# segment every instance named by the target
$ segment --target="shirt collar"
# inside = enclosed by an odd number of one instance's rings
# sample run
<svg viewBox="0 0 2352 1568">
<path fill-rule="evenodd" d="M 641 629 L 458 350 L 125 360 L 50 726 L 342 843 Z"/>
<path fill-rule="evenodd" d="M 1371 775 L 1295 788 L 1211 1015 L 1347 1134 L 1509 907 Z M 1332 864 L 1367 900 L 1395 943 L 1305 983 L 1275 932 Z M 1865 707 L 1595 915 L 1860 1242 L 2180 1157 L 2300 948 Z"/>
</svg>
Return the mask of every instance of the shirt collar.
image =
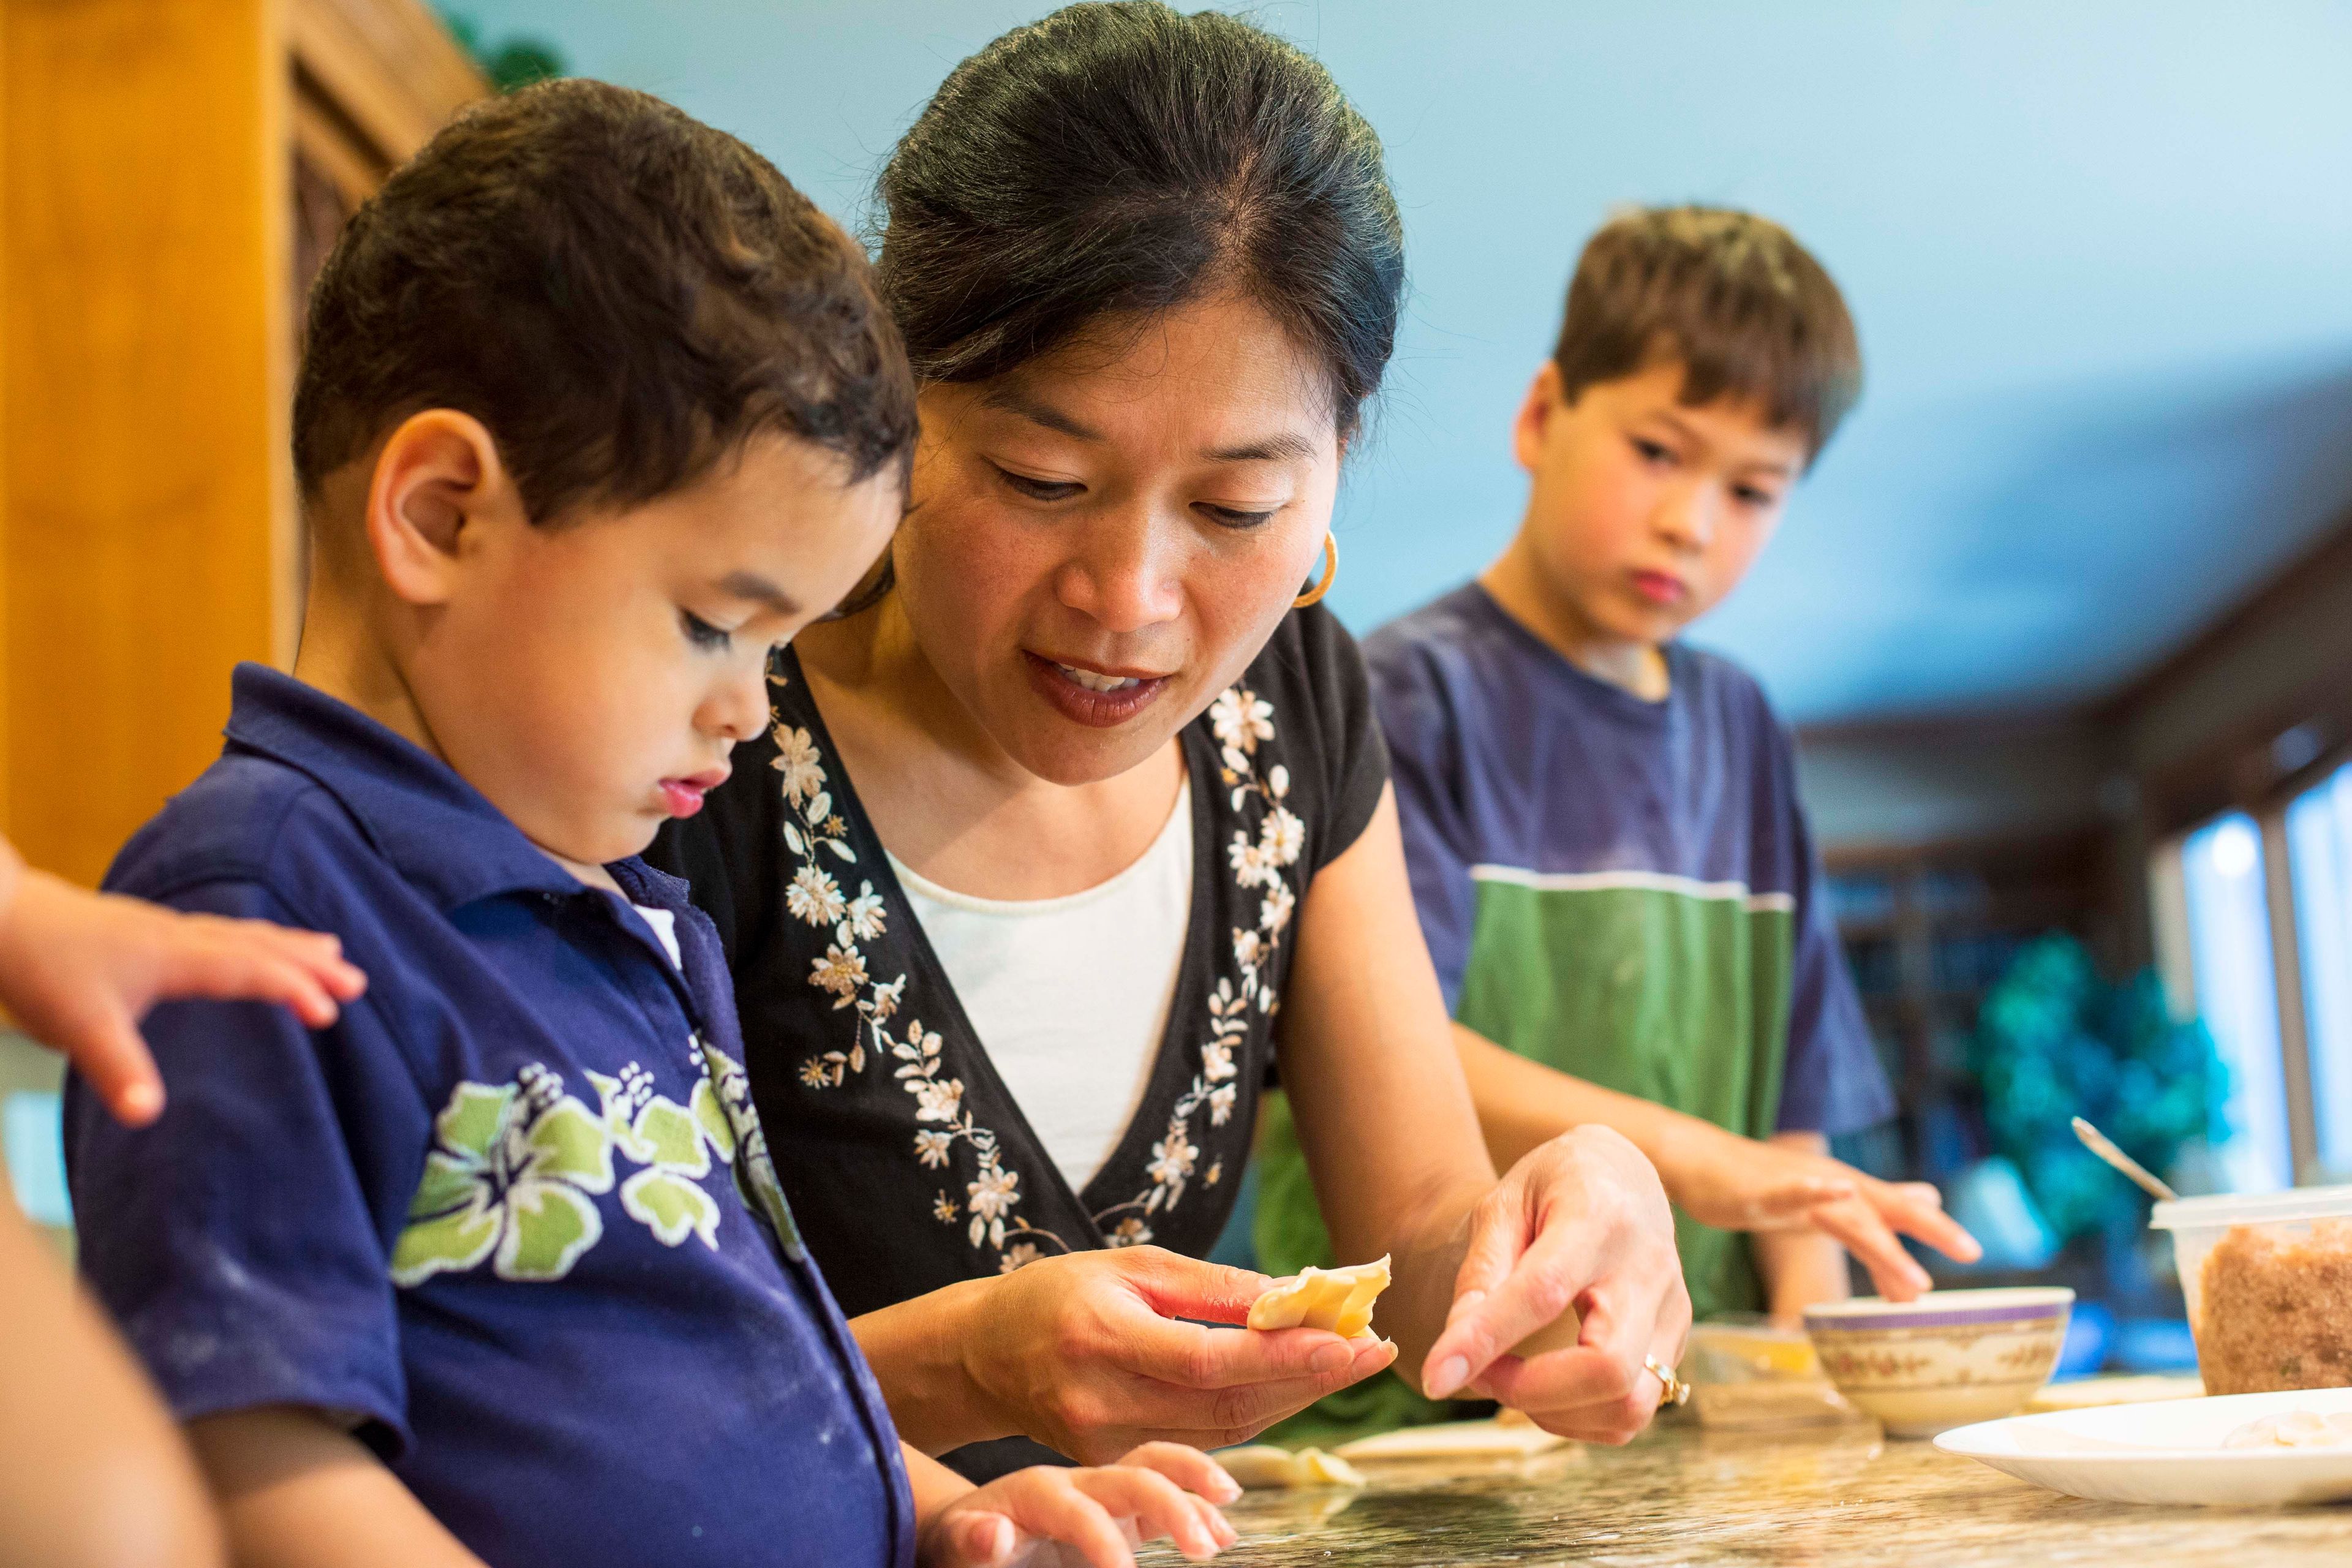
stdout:
<svg viewBox="0 0 2352 1568">
<path fill-rule="evenodd" d="M 310 685 L 266 667 L 245 662 L 234 671 L 232 710 L 226 733 L 233 745 L 270 757 L 310 776 L 342 804 L 380 854 L 445 911 L 489 897 L 520 890 L 566 894 L 583 892 L 583 885 L 532 843 L 481 794 L 446 763 L 374 720 Z"/>
</svg>

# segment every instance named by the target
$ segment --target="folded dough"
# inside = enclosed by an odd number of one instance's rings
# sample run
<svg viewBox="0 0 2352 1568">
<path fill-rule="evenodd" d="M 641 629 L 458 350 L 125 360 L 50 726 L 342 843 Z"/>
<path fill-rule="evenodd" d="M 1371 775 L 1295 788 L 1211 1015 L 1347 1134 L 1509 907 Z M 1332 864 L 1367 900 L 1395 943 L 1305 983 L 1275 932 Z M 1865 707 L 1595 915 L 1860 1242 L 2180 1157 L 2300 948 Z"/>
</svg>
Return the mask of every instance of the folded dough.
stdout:
<svg viewBox="0 0 2352 1568">
<path fill-rule="evenodd" d="M 1310 1266 L 1293 1278 L 1276 1282 L 1255 1301 L 1247 1317 L 1247 1326 L 1255 1331 L 1301 1326 L 1330 1331 L 1350 1339 L 1362 1335 L 1370 1325 L 1373 1302 L 1391 1282 L 1390 1258 L 1385 1255 L 1372 1263 L 1327 1270 Z"/>
<path fill-rule="evenodd" d="M 1514 1420 L 1490 1419 L 1406 1427 L 1349 1442 L 1336 1450 L 1338 1457 L 1348 1461 L 1373 1462 L 1481 1458 L 1524 1458 L 1542 1454 L 1563 1446 L 1568 1440 L 1535 1426 L 1521 1415 Z"/>
<path fill-rule="evenodd" d="M 1245 1489 L 1295 1489 L 1329 1485 L 1361 1487 L 1368 1484 L 1365 1478 L 1345 1460 L 1314 1447 L 1293 1451 L 1272 1445 L 1260 1444 L 1218 1450 L 1211 1455 Z"/>
</svg>

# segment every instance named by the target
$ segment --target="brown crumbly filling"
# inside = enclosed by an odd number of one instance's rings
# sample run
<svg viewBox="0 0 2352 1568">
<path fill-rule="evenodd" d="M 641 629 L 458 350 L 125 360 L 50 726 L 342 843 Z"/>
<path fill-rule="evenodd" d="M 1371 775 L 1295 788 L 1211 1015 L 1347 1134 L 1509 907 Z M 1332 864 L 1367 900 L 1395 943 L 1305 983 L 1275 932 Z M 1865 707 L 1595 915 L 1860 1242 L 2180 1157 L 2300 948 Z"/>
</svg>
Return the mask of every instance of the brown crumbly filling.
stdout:
<svg viewBox="0 0 2352 1568">
<path fill-rule="evenodd" d="M 2352 1221 L 2319 1220 L 2307 1237 L 2282 1237 L 2251 1226 L 2232 1226 L 2207 1256 L 2200 1269 L 2201 1308 L 2195 1328 L 2201 1373 L 2209 1393 L 2221 1394 L 2352 1385 Z"/>
</svg>

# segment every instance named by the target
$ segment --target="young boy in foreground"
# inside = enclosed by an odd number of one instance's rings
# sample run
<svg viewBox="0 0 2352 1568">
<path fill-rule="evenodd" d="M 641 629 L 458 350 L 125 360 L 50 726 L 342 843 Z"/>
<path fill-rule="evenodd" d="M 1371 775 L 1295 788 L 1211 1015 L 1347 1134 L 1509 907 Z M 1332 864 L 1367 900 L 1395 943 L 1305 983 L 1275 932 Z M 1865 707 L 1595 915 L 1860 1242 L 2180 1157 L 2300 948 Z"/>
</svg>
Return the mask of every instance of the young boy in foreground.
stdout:
<svg viewBox="0 0 2352 1568">
<path fill-rule="evenodd" d="M 1788 739 L 1756 681 L 1730 661 L 1677 640 L 1744 577 L 1860 388 L 1854 327 L 1832 279 L 1784 229 L 1747 213 L 1685 207 L 1630 212 L 1600 230 L 1579 260 L 1556 352 L 1530 386 L 1513 435 L 1533 484 L 1518 535 L 1480 579 L 1379 630 L 1364 645 L 1392 768 L 1419 914 L 1449 1001 L 1487 1142 L 1500 1162 L 1582 1121 L 1612 1124 L 1650 1153 L 1677 1205 L 1678 1242 L 1696 1317 L 1760 1309 L 1781 1318 L 1848 1291 L 1843 1239 L 1889 1294 L 1907 1299 L 1928 1283 L 1893 1234 L 1904 1230 L 1966 1258 L 1974 1244 L 1939 1211 L 1933 1187 L 1877 1183 L 1827 1158 L 1827 1137 L 1879 1122 L 1894 1110 L 1818 880 Z M 1270 1125 L 1258 1232 L 1261 1267 L 1287 1272 L 1327 1246 L 1286 1124 Z M 1325 1401 L 1324 1415 L 1381 1425 L 1435 1413 L 1375 1384 Z"/>
<path fill-rule="evenodd" d="M 1221 1471 L 1192 1450 L 1160 1447 L 1103 1470 L 1025 1471 L 978 1490 L 902 1446 L 848 1330 L 797 1238 L 742 1079 L 730 989 L 715 935 L 676 883 L 635 859 L 664 819 L 690 815 L 767 718 L 767 657 L 853 586 L 895 528 L 916 424 L 910 375 L 857 247 L 750 149 L 641 94 L 574 80 L 499 100 L 447 129 L 352 219 L 314 289 L 293 430 L 314 566 L 296 675 L 240 668 L 224 757 L 127 847 L 110 883 L 185 910 L 284 920 L 336 934 L 372 987 L 321 1031 L 258 1005 L 167 1006 L 148 1027 L 175 1107 L 155 1128 L 126 1131 L 75 1094 L 68 1132 L 85 1268 L 187 1428 L 222 1501 L 236 1557 L 267 1564 L 993 1563 L 1025 1534 L 1071 1542 L 1102 1568 L 1130 1563 L 1117 1519 L 1206 1556 L 1233 1537 L 1200 1493 L 1233 1494 Z"/>
</svg>

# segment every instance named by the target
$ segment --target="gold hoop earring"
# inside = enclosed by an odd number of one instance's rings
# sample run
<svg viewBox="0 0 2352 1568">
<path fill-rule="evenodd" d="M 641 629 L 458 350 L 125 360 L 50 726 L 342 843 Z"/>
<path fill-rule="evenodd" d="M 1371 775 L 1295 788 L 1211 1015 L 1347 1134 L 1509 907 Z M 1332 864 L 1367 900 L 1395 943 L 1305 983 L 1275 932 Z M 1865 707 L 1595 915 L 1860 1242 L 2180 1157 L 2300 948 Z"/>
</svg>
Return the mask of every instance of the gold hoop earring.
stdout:
<svg viewBox="0 0 2352 1568">
<path fill-rule="evenodd" d="M 1324 570 L 1318 584 L 1294 598 L 1294 608 L 1302 608 L 1317 604 L 1327 595 L 1335 583 L 1339 567 L 1339 557 L 1335 536 L 1327 531 L 1324 551 Z"/>
</svg>

